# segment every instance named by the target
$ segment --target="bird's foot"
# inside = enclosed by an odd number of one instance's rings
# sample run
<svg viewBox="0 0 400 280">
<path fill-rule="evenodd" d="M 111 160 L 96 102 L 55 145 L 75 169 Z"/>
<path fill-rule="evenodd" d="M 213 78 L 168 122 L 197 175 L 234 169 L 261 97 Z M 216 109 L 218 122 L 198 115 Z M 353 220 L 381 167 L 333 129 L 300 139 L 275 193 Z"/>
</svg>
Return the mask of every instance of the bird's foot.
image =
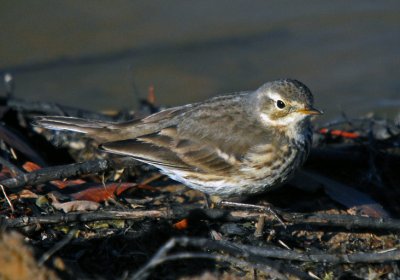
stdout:
<svg viewBox="0 0 400 280">
<path fill-rule="evenodd" d="M 265 206 L 261 205 L 249 204 L 245 203 L 237 202 L 222 200 L 221 199 L 216 203 L 218 207 L 219 206 L 231 207 L 236 208 L 256 210 L 264 212 L 268 212 L 273 215 L 276 220 L 283 226 L 286 228 L 286 224 L 285 223 L 278 213 L 275 211 L 271 205 L 267 205 Z"/>
</svg>

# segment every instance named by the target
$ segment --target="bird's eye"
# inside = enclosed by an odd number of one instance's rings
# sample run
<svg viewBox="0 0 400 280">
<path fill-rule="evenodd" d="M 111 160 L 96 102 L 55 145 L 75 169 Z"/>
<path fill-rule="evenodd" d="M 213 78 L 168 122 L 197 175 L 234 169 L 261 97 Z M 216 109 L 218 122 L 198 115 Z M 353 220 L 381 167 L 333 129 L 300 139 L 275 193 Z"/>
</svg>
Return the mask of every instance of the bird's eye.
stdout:
<svg viewBox="0 0 400 280">
<path fill-rule="evenodd" d="M 279 109 L 281 109 L 285 108 L 286 105 L 285 104 L 282 100 L 277 100 L 276 105 Z"/>
</svg>

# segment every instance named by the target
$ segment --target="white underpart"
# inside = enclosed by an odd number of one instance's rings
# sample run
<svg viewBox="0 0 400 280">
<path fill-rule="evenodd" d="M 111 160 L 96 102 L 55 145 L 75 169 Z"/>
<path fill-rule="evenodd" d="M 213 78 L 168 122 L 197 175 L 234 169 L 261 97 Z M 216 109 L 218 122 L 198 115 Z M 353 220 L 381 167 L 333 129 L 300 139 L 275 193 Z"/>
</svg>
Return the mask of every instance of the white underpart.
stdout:
<svg viewBox="0 0 400 280">
<path fill-rule="evenodd" d="M 230 195 L 235 194 L 235 189 L 231 187 L 232 185 L 227 179 L 213 180 L 206 183 L 202 181 L 191 178 L 192 179 L 187 179 L 186 176 L 187 175 L 185 171 L 175 170 L 170 169 L 159 165 L 153 165 L 160 169 L 162 173 L 168 176 L 172 179 L 181 183 L 189 187 L 200 191 L 206 193 L 214 195 L 215 194 L 224 196 L 225 195 Z M 250 185 L 248 182 L 246 186 Z M 242 182 L 245 184 L 247 182 Z"/>
<path fill-rule="evenodd" d="M 262 121 L 265 125 L 269 127 L 272 126 L 285 126 L 286 128 L 286 134 L 291 138 L 297 141 L 304 141 L 304 135 L 296 130 L 298 128 L 297 124 L 304 119 L 307 115 L 297 112 L 293 112 L 288 115 L 278 120 L 272 120 L 267 114 L 263 113 L 259 114 Z"/>
<path fill-rule="evenodd" d="M 149 162 L 147 163 L 160 169 L 160 171 L 172 179 L 181 183 L 189 187 L 211 195 L 226 196 L 235 196 L 241 193 L 244 195 L 254 193 L 262 192 L 276 184 L 275 180 L 278 178 L 271 173 L 283 174 L 289 172 L 286 168 L 294 159 L 296 157 L 297 151 L 295 151 L 289 155 L 286 162 L 278 164 L 280 167 L 272 171 L 268 165 L 256 171 L 246 164 L 245 164 L 238 170 L 237 174 L 233 174 L 228 177 L 222 177 L 204 182 L 194 178 L 193 177 L 189 178 L 187 172 L 182 170 L 167 167 Z M 257 160 L 258 154 L 252 154 L 250 160 Z M 249 178 L 243 177 L 243 174 L 253 174 Z M 254 176 L 258 176 L 259 180 L 254 181 Z M 138 160 L 146 163 L 146 160 L 142 160 Z M 289 175 L 287 173 L 285 177 Z"/>
<path fill-rule="evenodd" d="M 275 120 L 271 119 L 266 113 L 261 113 L 260 116 L 264 124 L 268 126 L 290 126 L 295 124 L 304 119 L 306 115 L 302 113 L 297 112 L 293 112 L 282 118 Z"/>
</svg>

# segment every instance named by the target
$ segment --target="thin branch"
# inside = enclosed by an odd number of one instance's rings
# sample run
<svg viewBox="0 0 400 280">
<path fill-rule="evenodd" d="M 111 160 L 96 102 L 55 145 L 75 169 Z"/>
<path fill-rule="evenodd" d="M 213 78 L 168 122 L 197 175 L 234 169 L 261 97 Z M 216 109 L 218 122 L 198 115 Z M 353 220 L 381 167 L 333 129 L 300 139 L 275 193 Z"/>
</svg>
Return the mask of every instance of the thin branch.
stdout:
<svg viewBox="0 0 400 280">
<path fill-rule="evenodd" d="M 74 212 L 62 214 L 47 215 L 39 216 L 22 216 L 17 218 L 11 219 L 0 219 L 3 225 L 9 228 L 20 228 L 26 226 L 32 225 L 47 224 L 57 224 L 64 223 L 66 224 L 80 222 L 89 222 L 105 220 L 138 220 L 146 218 L 167 218 L 169 212 L 165 209 L 161 210 L 137 211 L 107 211 L 85 212 Z"/>
<path fill-rule="evenodd" d="M 225 261 L 242 267 L 253 268 L 263 271 L 275 279 L 288 279 L 283 273 L 285 273 L 294 276 L 298 279 L 310 279 L 308 275 L 298 270 L 287 265 L 283 266 L 278 262 L 265 258 L 261 259 L 257 259 L 252 256 L 243 256 L 239 254 L 235 257 L 220 255 L 222 254 L 196 253 L 185 252 L 167 256 L 170 251 L 178 245 L 185 247 L 190 244 L 185 243 L 190 238 L 172 238 L 161 247 L 159 249 L 150 261 L 143 267 L 133 275 L 132 279 L 144 279 L 148 278 L 150 274 L 150 270 L 165 262 L 183 259 L 201 258 L 212 259 L 218 261 Z M 246 257 L 250 260 L 242 260 L 236 257 Z M 193 239 L 194 243 L 195 239 Z"/>
<path fill-rule="evenodd" d="M 14 175 L 21 175 L 25 173 L 22 171 L 16 166 L 15 165 L 4 158 L 0 156 L 0 164 L 7 167 Z"/>
<path fill-rule="evenodd" d="M 76 230 L 71 230 L 62 240 L 58 242 L 51 248 L 41 256 L 41 257 L 38 261 L 38 263 L 40 266 L 44 264 L 49 258 L 66 245 L 72 240 L 76 232 Z"/>
<path fill-rule="evenodd" d="M 361 229 L 376 230 L 400 231 L 400 219 L 382 218 L 375 218 L 362 216 L 350 215 L 340 215 L 320 214 L 286 213 L 280 213 L 285 220 L 290 222 L 294 225 L 306 224 L 310 226 L 323 226 L 342 227 L 348 230 Z"/>
<path fill-rule="evenodd" d="M 183 218 L 215 220 L 228 222 L 249 221 L 257 221 L 260 215 L 265 215 L 266 222 L 277 227 L 283 227 L 275 222 L 275 218 L 267 213 L 244 211 L 230 211 L 222 209 L 188 209 L 178 206 L 170 209 L 162 208 L 155 210 L 137 211 L 139 210 L 127 211 L 107 211 L 85 212 L 74 212 L 70 213 L 38 216 L 26 216 L 10 219 L 3 216 L 0 217 L 0 222 L 10 228 L 19 228 L 30 225 L 41 224 L 76 223 L 77 222 L 89 222 L 103 220 L 138 220 L 146 218 L 150 218 L 157 219 L 161 218 L 178 220 Z M 285 213 L 281 211 L 278 213 L 286 220 L 287 230 L 292 230 L 301 228 L 309 230 L 316 227 L 328 227 L 343 228 L 347 231 L 350 230 L 361 229 L 369 231 L 400 231 L 400 220 L 387 218 L 373 218 L 360 216 L 348 215 L 315 214 L 293 213 Z"/>
<path fill-rule="evenodd" d="M 266 266 L 268 267 L 266 273 L 274 273 L 274 277 L 283 278 L 287 278 L 281 273 L 283 269 L 270 259 L 277 259 L 306 262 L 323 263 L 337 264 L 344 263 L 380 263 L 400 260 L 400 249 L 387 250 L 383 252 L 344 254 L 339 254 L 298 252 L 291 250 L 284 249 L 274 246 L 252 246 L 235 243 L 227 241 L 218 241 L 202 238 L 179 237 L 171 239 L 162 246 L 149 262 L 134 275 L 131 279 L 146 279 L 150 274 L 150 270 L 167 261 L 188 258 L 206 258 L 244 264 L 251 267 L 259 269 Z M 203 250 L 223 251 L 231 256 L 228 257 L 218 254 L 214 255 L 200 253 L 192 253 L 186 252 L 168 256 L 167 255 L 171 250 L 178 246 L 185 247 L 194 247 Z M 293 272 L 288 266 L 285 272 L 297 276 L 299 275 L 297 270 Z M 245 261 L 239 260 L 238 257 L 244 258 Z M 303 274 L 301 279 L 306 278 Z"/>
<path fill-rule="evenodd" d="M 3 185 L 0 184 L 0 187 L 5 198 L 10 207 L 12 212 L 16 211 L 15 210 L 15 209 L 11 201 L 8 197 L 5 190 Z"/>
<path fill-rule="evenodd" d="M 21 135 L 15 131 L 9 126 L 4 123 L 0 123 L 0 128 L 1 140 L 5 142 L 10 148 L 10 152 L 13 153 L 12 150 L 16 150 L 20 152 L 30 160 L 40 165 L 45 165 L 45 162 L 41 155 L 32 147 L 28 139 Z M 15 158 L 15 152 L 14 155 Z"/>
<path fill-rule="evenodd" d="M 125 166 L 129 166 L 133 161 L 132 159 L 122 158 L 118 163 L 110 160 L 101 159 L 97 160 L 93 160 L 81 163 L 77 163 L 52 167 L 43 168 L 35 171 L 17 176 L 13 178 L 6 179 L 0 182 L 3 185 L 7 188 L 13 190 L 20 190 L 23 186 L 30 185 L 35 185 L 48 182 L 54 180 L 63 179 L 72 177 L 76 177 L 82 175 L 90 174 L 94 174 L 117 168 L 118 165 L 120 167 Z"/>
<path fill-rule="evenodd" d="M 197 253 L 184 252 L 182 253 L 175 254 L 157 259 L 152 259 L 148 264 L 133 275 L 130 279 L 135 280 L 147 279 L 150 275 L 152 269 L 166 262 L 187 259 L 208 259 L 217 261 L 222 262 L 227 262 L 241 267 L 248 268 L 252 268 L 260 270 L 264 272 L 275 279 L 289 279 L 285 276 L 274 269 L 263 264 L 257 264 L 242 260 L 238 258 L 223 255 L 219 254 Z M 307 279 L 305 278 L 295 278 L 298 279 Z"/>
<path fill-rule="evenodd" d="M 286 224 L 284 222 L 281 218 L 272 207 L 250 204 L 235 202 L 227 201 L 223 200 L 219 202 L 219 205 L 222 206 L 237 208 L 248 209 L 253 209 L 257 210 L 261 212 L 268 212 L 284 227 L 286 227 Z"/>
<path fill-rule="evenodd" d="M 198 248 L 212 250 L 221 250 L 232 255 L 241 256 L 248 258 L 252 257 L 269 258 L 306 262 L 338 264 L 343 263 L 380 263 L 400 260 L 400 249 L 387 250 L 382 252 L 362 252 L 350 254 L 331 254 L 322 252 L 320 253 L 298 252 L 273 246 L 253 246 L 234 243 L 227 241 L 218 241 L 202 238 L 197 238 L 182 237 L 172 239 L 175 246 L 177 245 L 185 247 L 192 246 Z"/>
</svg>

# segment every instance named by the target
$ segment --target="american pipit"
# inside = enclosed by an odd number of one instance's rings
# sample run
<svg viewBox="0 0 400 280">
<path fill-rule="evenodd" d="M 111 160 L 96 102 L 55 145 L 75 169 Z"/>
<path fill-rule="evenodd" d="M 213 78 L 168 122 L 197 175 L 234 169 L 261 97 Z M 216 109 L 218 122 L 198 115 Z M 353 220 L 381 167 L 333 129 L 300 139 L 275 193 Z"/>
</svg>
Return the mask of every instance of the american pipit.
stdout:
<svg viewBox="0 0 400 280">
<path fill-rule="evenodd" d="M 66 130 L 84 133 L 98 141 L 102 150 L 112 153 L 131 156 L 137 160 L 154 166 L 173 179 L 201 192 L 222 197 L 244 196 L 262 192 L 281 185 L 288 180 L 307 158 L 311 146 L 312 134 L 310 116 L 322 113 L 313 107 L 313 96 L 309 89 L 297 80 L 283 79 L 266 83 L 256 90 L 212 98 L 206 101 L 167 109 L 144 118 L 122 123 L 112 123 L 68 117 L 39 117 L 35 123 L 46 128 L 58 130 Z"/>
</svg>

